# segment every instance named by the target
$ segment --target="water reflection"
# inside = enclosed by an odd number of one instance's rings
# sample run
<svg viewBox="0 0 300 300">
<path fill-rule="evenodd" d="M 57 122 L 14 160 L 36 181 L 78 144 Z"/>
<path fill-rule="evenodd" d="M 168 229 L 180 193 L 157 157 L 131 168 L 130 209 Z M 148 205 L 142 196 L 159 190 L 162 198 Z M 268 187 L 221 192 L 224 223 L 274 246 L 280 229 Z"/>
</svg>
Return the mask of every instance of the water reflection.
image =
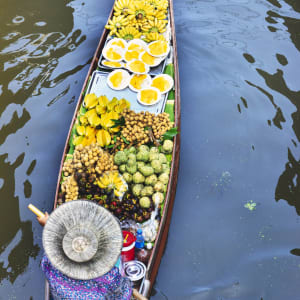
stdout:
<svg viewBox="0 0 300 300">
<path fill-rule="evenodd" d="M 275 200 L 278 201 L 281 199 L 286 200 L 289 205 L 294 206 L 298 215 L 300 215 L 300 161 L 292 151 L 290 147 L 287 147 L 287 151 L 288 161 L 285 165 L 285 169 L 279 177 L 275 191 Z M 284 98 L 294 105 L 295 111 L 291 114 L 292 124 L 292 128 L 299 143 L 300 141 L 300 90 L 295 91 L 289 88 L 284 77 L 284 73 L 282 69 L 278 69 L 275 73 L 268 72 L 260 68 L 256 68 L 257 73 L 263 78 L 267 88 L 284 96 Z M 289 17 L 282 15 L 277 12 L 269 10 L 267 13 L 266 21 L 271 24 L 277 24 L 281 18 L 291 40 L 295 47 L 300 51 L 300 20 L 295 18 Z M 246 81 L 249 85 L 256 88 L 266 96 L 272 104 L 277 113 L 272 120 L 273 124 L 279 129 L 283 129 L 282 123 L 286 122 L 286 118 L 282 109 L 276 102 L 273 95 L 265 89 L 247 80 Z M 286 56 L 277 52 L 276 54 L 277 61 L 283 66 L 288 66 L 288 60 Z M 300 12 L 300 5 L 299 1 L 286 0 L 285 2 L 289 5 L 293 7 L 294 11 Z M 252 55 L 244 52 L 243 57 L 250 63 L 256 62 Z M 267 0 L 280 9 L 282 6 L 277 0 Z M 300 251 L 299 249 L 293 249 L 290 254 L 299 255 Z M 297 147 L 297 142 L 293 139 L 291 139 L 294 146 Z M 267 124 L 271 125 L 271 121 L 269 119 Z M 278 29 L 270 31 L 274 32 Z"/>
<path fill-rule="evenodd" d="M 15 171 L 24 162 L 25 153 L 21 153 L 15 161 L 15 162 L 11 164 L 7 162 L 8 154 L 0 155 L 0 176 L 3 180 L 2 186 L 0 192 L 1 205 L 6 208 L 0 210 L 1 229 L 0 242 L 0 252 L 1 256 L 0 263 L 0 282 L 6 278 L 12 283 L 15 281 L 18 275 L 23 273 L 28 265 L 30 257 L 35 258 L 40 250 L 39 246 L 33 242 L 32 221 L 26 221 L 24 222 L 20 220 L 19 211 L 19 197 L 14 196 L 15 190 Z"/>
<path fill-rule="evenodd" d="M 283 172 L 279 177 L 275 192 L 275 200 L 278 201 L 281 199 L 283 199 L 287 201 L 289 205 L 294 206 L 298 215 L 300 215 L 300 160 L 297 161 L 293 155 L 290 149 L 288 149 L 288 161 L 285 166 L 285 170 Z"/>
<path fill-rule="evenodd" d="M 63 1 L 55 0 L 50 2 L 37 0 L 22 2 L 14 0 L 1 2 L 0 19 L 1 32 L 0 37 L 0 164 L 0 203 L 3 208 L 0 213 L 1 228 L 0 241 L 0 282 L 7 278 L 13 284 L 18 276 L 24 272 L 28 266 L 30 258 L 36 258 L 40 250 L 39 245 L 34 242 L 34 238 L 31 221 L 22 221 L 20 215 L 20 209 L 24 210 L 33 192 L 32 182 L 26 176 L 30 176 L 34 169 L 38 159 L 33 157 L 31 153 L 27 153 L 29 144 L 27 135 L 25 139 L 24 148 L 18 148 L 14 145 L 23 144 L 18 142 L 14 143 L 14 137 L 31 121 L 31 115 L 38 109 L 41 113 L 43 105 L 46 109 L 67 94 L 71 88 L 69 84 L 48 99 L 37 97 L 45 93 L 45 89 L 54 88 L 88 64 L 90 57 L 86 57 L 81 64 L 73 64 L 70 68 L 66 62 L 63 67 L 59 60 L 77 49 L 87 39 L 82 30 L 74 28 L 74 9 L 71 0 Z M 16 178 L 16 169 L 23 169 L 27 164 L 25 157 L 32 160 L 29 166 L 22 174 L 21 178 Z M 41 106 L 33 102 L 33 106 L 28 106 L 26 102 L 34 96 Z M 35 127 L 35 133 L 39 134 L 43 129 L 41 125 L 41 130 Z M 14 154 L 7 154 L 8 149 Z"/>
</svg>

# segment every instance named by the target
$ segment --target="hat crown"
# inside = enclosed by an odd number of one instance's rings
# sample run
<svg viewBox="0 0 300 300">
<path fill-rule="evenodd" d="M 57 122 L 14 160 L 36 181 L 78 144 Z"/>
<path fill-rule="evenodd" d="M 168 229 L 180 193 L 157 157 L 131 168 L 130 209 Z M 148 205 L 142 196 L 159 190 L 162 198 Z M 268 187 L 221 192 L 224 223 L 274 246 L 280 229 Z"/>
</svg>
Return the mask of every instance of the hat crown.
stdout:
<svg viewBox="0 0 300 300">
<path fill-rule="evenodd" d="M 76 226 L 71 229 L 67 231 L 62 241 L 62 244 L 64 252 L 72 261 L 79 262 L 84 262 L 88 261 L 92 259 L 96 253 L 98 248 L 98 241 L 96 235 L 92 230 L 88 228 L 84 228 L 83 226 Z"/>
</svg>

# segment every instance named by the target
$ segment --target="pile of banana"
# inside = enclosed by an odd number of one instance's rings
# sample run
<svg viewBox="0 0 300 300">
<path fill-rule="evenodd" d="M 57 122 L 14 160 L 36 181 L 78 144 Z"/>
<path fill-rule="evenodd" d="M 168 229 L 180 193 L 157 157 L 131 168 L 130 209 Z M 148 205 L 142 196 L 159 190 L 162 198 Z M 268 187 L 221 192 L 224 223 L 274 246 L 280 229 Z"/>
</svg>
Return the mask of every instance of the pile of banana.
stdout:
<svg viewBox="0 0 300 300">
<path fill-rule="evenodd" d="M 166 26 L 168 22 L 167 18 L 168 0 L 117 0 L 114 6 L 114 14 L 112 19 L 108 21 L 108 23 L 105 27 L 110 31 L 110 35 L 118 37 L 127 40 L 138 38 L 143 38 L 146 42 L 150 42 L 158 40 L 164 40 L 163 34 L 166 30 Z"/>
</svg>

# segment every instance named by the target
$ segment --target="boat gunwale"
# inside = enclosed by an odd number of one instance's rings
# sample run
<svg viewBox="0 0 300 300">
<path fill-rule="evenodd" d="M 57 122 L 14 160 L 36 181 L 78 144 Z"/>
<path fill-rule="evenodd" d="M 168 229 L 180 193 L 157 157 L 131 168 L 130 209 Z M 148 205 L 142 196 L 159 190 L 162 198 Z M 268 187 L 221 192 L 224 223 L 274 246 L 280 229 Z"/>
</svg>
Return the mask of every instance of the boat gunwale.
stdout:
<svg viewBox="0 0 300 300">
<path fill-rule="evenodd" d="M 151 290 L 159 268 L 161 259 L 165 249 L 171 218 L 176 192 L 177 181 L 178 177 L 180 153 L 180 112 L 181 114 L 180 105 L 180 92 L 179 69 L 177 57 L 177 47 L 175 30 L 175 26 L 173 5 L 173 1 L 169 0 L 170 22 L 173 45 L 173 54 L 174 76 L 174 88 L 175 92 L 174 107 L 174 118 L 175 122 L 174 126 L 178 129 L 179 133 L 174 138 L 174 146 L 172 156 L 172 163 L 168 186 L 166 194 L 162 217 L 159 227 L 159 229 L 153 250 L 147 266 L 147 274 L 151 284 L 149 291 Z"/>
</svg>

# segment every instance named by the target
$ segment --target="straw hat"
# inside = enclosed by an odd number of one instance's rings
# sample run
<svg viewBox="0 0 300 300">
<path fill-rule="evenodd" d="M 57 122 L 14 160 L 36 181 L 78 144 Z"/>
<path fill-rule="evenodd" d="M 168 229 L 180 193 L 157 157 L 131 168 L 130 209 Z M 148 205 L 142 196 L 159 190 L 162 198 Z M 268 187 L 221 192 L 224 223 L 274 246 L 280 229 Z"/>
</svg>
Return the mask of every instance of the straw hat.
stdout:
<svg viewBox="0 0 300 300">
<path fill-rule="evenodd" d="M 76 279 L 85 280 L 93 279 L 102 276 L 113 268 L 121 252 L 123 241 L 121 229 L 118 220 L 106 209 L 90 201 L 84 200 L 77 200 L 65 203 L 52 212 L 43 230 L 43 246 L 47 256 L 54 267 L 69 277 Z"/>
</svg>

